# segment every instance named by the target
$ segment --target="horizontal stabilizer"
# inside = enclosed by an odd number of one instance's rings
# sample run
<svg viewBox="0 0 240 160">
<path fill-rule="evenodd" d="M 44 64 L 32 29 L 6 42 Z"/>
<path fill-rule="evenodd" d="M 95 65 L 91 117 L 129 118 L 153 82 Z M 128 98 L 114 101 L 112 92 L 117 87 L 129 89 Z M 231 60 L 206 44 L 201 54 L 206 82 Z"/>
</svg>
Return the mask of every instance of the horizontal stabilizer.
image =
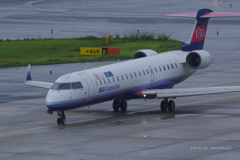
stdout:
<svg viewBox="0 0 240 160">
<path fill-rule="evenodd" d="M 200 18 L 209 18 L 220 17 L 218 18 L 223 17 L 239 17 L 240 15 L 240 13 L 229 13 L 213 12 L 209 12 L 211 13 L 207 13 L 200 16 Z M 173 17 L 188 17 L 192 18 L 190 17 L 195 18 L 197 15 L 197 13 L 181 13 L 177 14 L 167 14 L 164 16 Z"/>
</svg>

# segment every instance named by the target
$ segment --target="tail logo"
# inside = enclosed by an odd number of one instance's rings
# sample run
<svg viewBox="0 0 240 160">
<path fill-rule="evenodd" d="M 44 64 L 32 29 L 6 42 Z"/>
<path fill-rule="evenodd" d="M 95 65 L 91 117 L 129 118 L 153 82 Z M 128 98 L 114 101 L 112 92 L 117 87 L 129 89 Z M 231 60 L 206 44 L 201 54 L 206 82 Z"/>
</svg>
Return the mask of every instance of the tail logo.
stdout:
<svg viewBox="0 0 240 160">
<path fill-rule="evenodd" d="M 197 30 L 196 31 L 196 38 L 200 38 L 205 37 L 205 30 L 203 29 L 199 29 Z"/>
<path fill-rule="evenodd" d="M 191 43 L 200 42 L 205 40 L 206 31 L 207 29 L 207 25 L 202 25 L 204 26 L 196 26 L 195 31 L 192 37 L 191 42 Z"/>
</svg>

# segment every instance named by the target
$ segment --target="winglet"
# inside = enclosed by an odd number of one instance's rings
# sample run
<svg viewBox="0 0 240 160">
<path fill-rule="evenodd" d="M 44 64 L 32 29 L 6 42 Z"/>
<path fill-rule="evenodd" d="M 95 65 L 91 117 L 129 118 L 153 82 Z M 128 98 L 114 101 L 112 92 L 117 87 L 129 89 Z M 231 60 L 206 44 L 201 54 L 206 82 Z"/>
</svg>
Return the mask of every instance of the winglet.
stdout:
<svg viewBox="0 0 240 160">
<path fill-rule="evenodd" d="M 32 81 L 31 74 L 31 65 L 29 63 L 28 68 L 28 73 L 27 71 L 26 81 L 24 82 L 31 81 Z"/>
</svg>

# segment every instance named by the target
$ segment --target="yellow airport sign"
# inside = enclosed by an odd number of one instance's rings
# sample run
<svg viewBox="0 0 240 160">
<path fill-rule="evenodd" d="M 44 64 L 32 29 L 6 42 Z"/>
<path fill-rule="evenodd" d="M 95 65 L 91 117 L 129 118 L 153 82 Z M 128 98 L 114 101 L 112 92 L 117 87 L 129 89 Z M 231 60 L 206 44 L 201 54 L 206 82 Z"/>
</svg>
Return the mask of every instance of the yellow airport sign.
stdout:
<svg viewBox="0 0 240 160">
<path fill-rule="evenodd" d="M 111 34 L 110 37 L 110 42 L 113 42 L 113 34 Z"/>
<path fill-rule="evenodd" d="M 105 44 L 109 44 L 109 36 L 105 36 Z"/>
<path fill-rule="evenodd" d="M 103 37 L 102 36 L 103 44 L 108 44 L 113 42 L 113 34 L 109 35 L 107 35 Z"/>
<path fill-rule="evenodd" d="M 102 55 L 102 48 L 90 47 L 81 47 L 80 50 L 80 55 Z"/>
</svg>

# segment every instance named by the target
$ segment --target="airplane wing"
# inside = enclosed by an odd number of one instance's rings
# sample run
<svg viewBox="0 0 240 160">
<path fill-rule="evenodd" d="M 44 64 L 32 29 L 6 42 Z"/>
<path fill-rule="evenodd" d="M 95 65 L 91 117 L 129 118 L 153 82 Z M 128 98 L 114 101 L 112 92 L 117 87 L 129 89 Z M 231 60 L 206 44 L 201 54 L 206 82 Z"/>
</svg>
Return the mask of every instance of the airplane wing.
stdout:
<svg viewBox="0 0 240 160">
<path fill-rule="evenodd" d="M 236 92 L 240 92 L 240 86 L 226 86 L 224 87 L 211 87 L 193 88 L 187 88 L 181 89 L 183 88 L 177 89 L 150 89 L 142 90 L 142 94 L 143 98 L 159 98 L 157 99 L 164 98 L 173 98 L 177 97 L 196 96 L 201 95 L 216 94 L 227 93 Z"/>
<path fill-rule="evenodd" d="M 26 81 L 25 83 L 26 85 L 30 85 L 43 88 L 47 88 L 50 89 L 53 84 L 54 83 L 47 82 L 33 81 Z"/>
<path fill-rule="evenodd" d="M 28 65 L 28 69 L 27 76 L 25 82 L 26 85 L 30 85 L 43 88 L 49 88 L 47 89 L 51 88 L 52 84 L 53 86 L 53 83 L 47 82 L 33 81 L 31 77 L 31 65 Z"/>
</svg>

